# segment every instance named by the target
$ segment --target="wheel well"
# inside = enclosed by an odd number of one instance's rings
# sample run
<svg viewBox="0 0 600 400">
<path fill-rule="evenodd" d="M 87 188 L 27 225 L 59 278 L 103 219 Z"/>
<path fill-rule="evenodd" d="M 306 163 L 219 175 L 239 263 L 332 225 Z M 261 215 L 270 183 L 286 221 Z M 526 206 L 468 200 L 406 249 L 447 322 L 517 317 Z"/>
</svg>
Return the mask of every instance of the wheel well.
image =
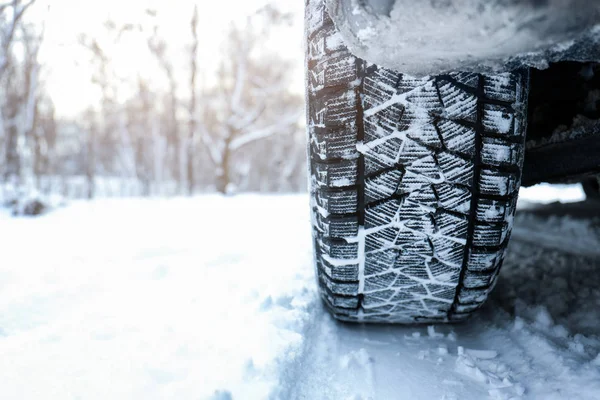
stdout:
<svg viewBox="0 0 600 400">
<path fill-rule="evenodd" d="M 569 183 L 580 182 L 600 173 L 600 63 L 559 62 L 551 65 L 547 70 L 531 70 L 528 115 L 527 141 L 522 180 L 523 186 L 530 186 L 541 182 L 558 183 Z"/>
<path fill-rule="evenodd" d="M 600 63 L 559 62 L 550 65 L 549 69 L 541 70 L 533 69 L 531 72 L 527 137 L 528 141 L 535 141 L 552 136 L 557 129 L 566 130 L 573 127 L 578 117 L 582 116 L 589 119 L 596 120 L 600 119 Z"/>
</svg>

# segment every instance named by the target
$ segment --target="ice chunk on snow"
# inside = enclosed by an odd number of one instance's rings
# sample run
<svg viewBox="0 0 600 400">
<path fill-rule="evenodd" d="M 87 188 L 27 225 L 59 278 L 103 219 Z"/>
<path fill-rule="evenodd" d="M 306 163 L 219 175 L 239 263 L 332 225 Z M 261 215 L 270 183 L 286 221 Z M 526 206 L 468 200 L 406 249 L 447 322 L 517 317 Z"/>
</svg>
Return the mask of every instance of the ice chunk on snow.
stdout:
<svg viewBox="0 0 600 400">
<path fill-rule="evenodd" d="M 496 358 L 498 354 L 496 351 L 492 350 L 484 350 L 466 349 L 465 352 L 469 355 L 475 358 L 485 360 Z"/>
</svg>

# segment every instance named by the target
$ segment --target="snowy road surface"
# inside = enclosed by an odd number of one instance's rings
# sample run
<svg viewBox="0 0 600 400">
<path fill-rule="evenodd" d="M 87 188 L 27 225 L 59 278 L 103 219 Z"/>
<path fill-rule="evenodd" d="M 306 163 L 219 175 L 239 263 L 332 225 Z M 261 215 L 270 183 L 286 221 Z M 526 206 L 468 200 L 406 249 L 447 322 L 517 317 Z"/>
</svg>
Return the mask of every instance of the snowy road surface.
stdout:
<svg viewBox="0 0 600 400">
<path fill-rule="evenodd" d="M 359 326 L 336 323 L 326 314 L 317 299 L 312 268 L 308 204 L 306 196 L 241 196 L 226 198 L 215 196 L 169 200 L 118 200 L 75 203 L 39 219 L 13 218 L 0 213 L 0 400 L 129 399 L 309 399 L 600 399 L 600 209 L 597 205 L 528 207 L 517 216 L 511 247 L 497 287 L 486 307 L 465 325 L 427 327 Z"/>
</svg>

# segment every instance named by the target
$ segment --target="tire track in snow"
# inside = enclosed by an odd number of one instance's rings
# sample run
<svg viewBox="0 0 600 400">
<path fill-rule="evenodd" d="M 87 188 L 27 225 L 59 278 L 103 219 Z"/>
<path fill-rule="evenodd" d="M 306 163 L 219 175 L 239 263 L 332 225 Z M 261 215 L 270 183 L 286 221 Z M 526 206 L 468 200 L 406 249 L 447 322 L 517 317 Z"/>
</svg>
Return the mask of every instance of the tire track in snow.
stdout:
<svg viewBox="0 0 600 400">
<path fill-rule="evenodd" d="M 313 314 L 313 324 L 306 328 L 302 353 L 282 370 L 279 388 L 271 396 L 272 400 L 329 399 L 369 399 L 374 398 L 374 391 L 372 359 L 367 351 L 363 347 L 356 350 L 346 350 L 344 344 L 339 342 L 339 338 L 343 336 L 340 332 L 344 325 L 337 324 L 322 306 L 317 306 Z"/>
</svg>

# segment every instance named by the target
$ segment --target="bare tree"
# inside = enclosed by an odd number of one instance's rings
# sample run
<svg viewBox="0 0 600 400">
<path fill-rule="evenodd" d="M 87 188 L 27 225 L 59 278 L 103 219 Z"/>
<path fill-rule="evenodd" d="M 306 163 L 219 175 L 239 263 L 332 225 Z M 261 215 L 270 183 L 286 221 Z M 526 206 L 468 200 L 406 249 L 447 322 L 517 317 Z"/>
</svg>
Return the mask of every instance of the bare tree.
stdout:
<svg viewBox="0 0 600 400">
<path fill-rule="evenodd" d="M 301 109 L 299 96 L 290 96 L 288 89 L 290 66 L 276 54 L 265 54 L 258 51 L 267 34 L 265 30 L 257 30 L 254 20 L 250 16 L 243 27 L 232 25 L 226 46 L 228 50 L 218 71 L 218 87 L 209 103 L 219 110 L 210 112 L 213 116 L 210 126 L 202 136 L 212 160 L 216 166 L 216 182 L 217 190 L 222 193 L 230 193 L 235 185 L 233 159 L 236 152 L 251 144 L 293 129 L 297 126 Z M 273 22 L 269 13 L 266 24 Z M 269 157 L 259 152 L 257 158 Z"/>
<path fill-rule="evenodd" d="M 98 100 L 75 118 L 61 116 L 61 110 L 55 111 L 52 94 L 47 92 L 40 71 L 45 71 L 38 58 L 43 31 L 38 25 L 31 24 L 25 12 L 32 6 L 34 0 L 0 0 L 0 182 L 3 190 L 13 187 L 19 190 L 31 182 L 42 193 L 60 192 L 66 195 L 91 198 L 116 193 L 137 195 L 194 193 L 199 191 L 216 189 L 223 193 L 247 190 L 280 191 L 303 187 L 305 145 L 301 127 L 302 97 L 289 90 L 292 66 L 275 51 L 265 45 L 286 16 L 273 7 L 267 7 L 250 17 L 243 23 L 232 25 L 222 47 L 223 52 L 214 56 L 218 63 L 214 71 L 201 62 L 202 44 L 198 6 L 193 8 L 188 22 L 189 45 L 184 52 L 170 51 L 155 11 L 140 9 L 141 22 L 124 24 L 108 21 L 104 24 L 105 30 L 94 36 L 87 33 L 79 37 L 93 71 L 92 82 L 98 90 Z M 159 79 L 142 69 L 134 76 L 123 75 L 116 56 L 126 34 L 128 42 L 133 39 L 156 60 L 156 66 L 147 66 L 160 71 Z"/>
<path fill-rule="evenodd" d="M 130 25 L 118 26 L 111 20 L 104 22 L 105 29 L 110 38 L 108 44 L 102 45 L 97 38 L 91 37 L 84 34 L 80 35 L 79 40 L 80 44 L 89 51 L 92 65 L 96 68 L 91 80 L 100 88 L 100 107 L 101 119 L 97 123 L 94 130 L 89 132 L 89 138 L 92 142 L 87 145 L 87 154 L 90 159 L 95 161 L 93 165 L 88 165 L 87 175 L 88 179 L 88 186 L 95 184 L 95 176 L 100 169 L 104 174 L 113 174 L 119 172 L 124 183 L 127 178 L 136 177 L 135 144 L 128 126 L 126 107 L 118 103 L 117 96 L 118 88 L 121 83 L 115 75 L 111 63 L 111 58 L 106 48 L 118 43 L 124 33 L 135 28 Z M 94 193 L 95 189 L 91 188 L 88 193 Z"/>
<path fill-rule="evenodd" d="M 98 124 L 96 118 L 96 114 L 92 108 L 89 108 L 85 113 L 85 121 L 87 121 L 86 131 L 87 133 L 87 140 L 85 140 L 85 173 L 87 185 L 86 192 L 86 197 L 90 199 L 94 198 L 96 190 L 96 162 L 97 150 Z"/>
<path fill-rule="evenodd" d="M 101 108 L 104 130 L 103 138 L 110 137 L 109 126 L 107 122 L 112 101 L 110 87 L 108 66 L 109 58 L 96 40 L 82 34 L 79 38 L 80 43 L 90 51 L 92 58 L 92 62 L 97 66 L 92 81 L 99 86 L 101 93 Z M 87 139 L 85 148 L 86 162 L 87 197 L 90 199 L 94 197 L 96 189 L 97 158 L 98 144 L 100 133 L 93 109 L 89 108 L 86 112 L 86 118 L 89 122 Z"/>
<path fill-rule="evenodd" d="M 142 183 L 142 194 L 148 196 L 151 192 L 151 183 L 153 179 L 153 161 L 152 159 L 155 154 L 152 150 L 152 143 L 155 138 L 147 134 L 152 130 L 153 108 L 153 101 L 151 92 L 146 81 L 138 76 L 138 97 L 129 102 L 127 117 L 127 131 L 132 136 L 135 157 L 134 164 L 136 178 Z"/>
<path fill-rule="evenodd" d="M 51 99 L 46 96 L 41 96 L 37 106 L 37 126 L 34 132 L 34 171 L 36 179 L 36 185 L 39 191 L 47 193 L 52 188 L 42 185 L 42 180 L 43 176 L 53 177 L 57 172 L 55 162 L 55 150 L 57 139 L 57 128 L 54 105 Z"/>
<path fill-rule="evenodd" d="M 39 96 L 38 87 L 40 71 L 40 64 L 38 60 L 38 54 L 42 42 L 44 31 L 38 32 L 33 26 L 25 24 L 22 19 L 22 15 L 29 4 L 19 6 L 20 2 L 13 2 L 13 8 L 14 18 L 19 20 L 18 25 L 10 24 L 11 41 L 19 40 L 21 51 L 19 55 L 13 55 L 10 44 L 5 46 L 9 53 L 3 55 L 3 68 L 1 72 L 0 82 L 4 82 L 4 102 L 0 106 L 2 118 L 0 122 L 4 145 L 4 182 L 9 182 L 19 191 L 24 190 L 26 179 L 34 176 L 35 137 L 34 133 L 36 126 Z"/>
<path fill-rule="evenodd" d="M 192 15 L 191 24 L 192 43 L 190 50 L 190 92 L 188 125 L 189 129 L 188 133 L 187 150 L 187 168 L 188 190 L 188 194 L 192 195 L 194 191 L 195 180 L 194 163 L 196 149 L 195 142 L 195 138 L 197 126 L 196 121 L 197 116 L 196 113 L 197 102 L 196 97 L 196 84 L 198 47 L 198 7 L 195 3 Z"/>
<path fill-rule="evenodd" d="M 9 55 L 13 44 L 16 32 L 25 13 L 35 2 L 35 0 L 24 1 L 20 0 L 12 0 L 1 4 L 0 5 L 0 79 L 8 65 L 10 59 Z"/>
<path fill-rule="evenodd" d="M 8 183 L 14 186 L 20 186 L 21 168 L 21 160 L 19 148 L 19 126 L 18 121 L 23 100 L 22 87 L 17 83 L 17 79 L 11 79 L 5 87 L 4 97 L 5 101 L 2 113 L 3 115 L 2 128 L 4 147 L 4 160 L 3 164 L 4 168 L 3 179 L 4 183 Z M 14 63 L 5 72 L 16 77 L 17 73 Z"/>
<path fill-rule="evenodd" d="M 179 122 L 177 117 L 177 113 L 179 106 L 179 101 L 177 93 L 178 86 L 172 62 L 168 56 L 166 43 L 159 33 L 157 24 L 153 28 L 153 33 L 147 40 L 148 47 L 156 59 L 168 82 L 168 94 L 166 104 L 166 133 L 167 141 L 173 156 L 173 161 L 171 164 L 173 171 L 173 175 L 178 185 L 177 192 L 181 192 L 181 186 L 184 181 L 184 169 L 183 162 L 185 157 L 183 156 L 184 148 L 180 135 Z M 155 17 L 157 13 L 153 10 L 145 10 L 148 15 Z"/>
</svg>

